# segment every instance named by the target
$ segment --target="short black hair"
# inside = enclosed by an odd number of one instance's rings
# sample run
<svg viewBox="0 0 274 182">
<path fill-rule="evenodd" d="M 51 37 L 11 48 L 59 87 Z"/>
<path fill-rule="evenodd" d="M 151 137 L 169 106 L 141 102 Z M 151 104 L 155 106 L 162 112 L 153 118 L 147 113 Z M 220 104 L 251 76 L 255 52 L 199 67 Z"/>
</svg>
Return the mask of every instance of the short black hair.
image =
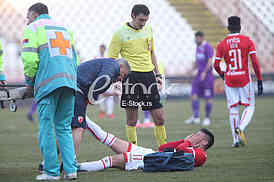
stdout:
<svg viewBox="0 0 274 182">
<path fill-rule="evenodd" d="M 204 37 L 204 33 L 202 31 L 198 31 L 195 33 L 195 37 L 200 36 L 200 37 Z"/>
<path fill-rule="evenodd" d="M 207 143 L 206 150 L 210 148 L 214 143 L 214 136 L 212 132 L 205 128 L 201 128 L 203 129 L 200 129 L 200 131 L 207 135 L 208 145 Z"/>
<path fill-rule="evenodd" d="M 48 8 L 45 4 L 41 3 L 36 3 L 32 5 L 28 10 L 28 11 L 32 11 L 39 14 L 39 15 L 44 14 L 48 14 Z"/>
<path fill-rule="evenodd" d="M 240 32 L 241 28 L 241 21 L 240 17 L 236 16 L 230 16 L 230 18 L 229 16 L 227 20 L 228 22 L 228 27 L 227 27 L 230 32 L 236 33 Z"/>
<path fill-rule="evenodd" d="M 102 47 L 106 49 L 106 48 L 105 44 L 100 44 L 99 48 L 100 47 Z"/>
<path fill-rule="evenodd" d="M 134 5 L 134 6 L 132 10 L 132 15 L 137 16 L 141 14 L 145 14 L 143 15 L 147 16 L 151 13 L 150 12 L 147 6 L 143 4 L 138 4 Z"/>
</svg>

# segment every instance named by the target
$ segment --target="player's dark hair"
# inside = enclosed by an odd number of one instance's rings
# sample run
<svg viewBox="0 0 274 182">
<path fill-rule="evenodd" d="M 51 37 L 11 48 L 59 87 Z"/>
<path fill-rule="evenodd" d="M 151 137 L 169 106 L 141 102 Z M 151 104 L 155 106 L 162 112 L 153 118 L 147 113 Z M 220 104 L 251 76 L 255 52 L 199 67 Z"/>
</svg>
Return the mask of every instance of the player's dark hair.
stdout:
<svg viewBox="0 0 274 182">
<path fill-rule="evenodd" d="M 143 4 L 138 4 L 134 5 L 134 6 L 132 10 L 132 15 L 137 16 L 141 14 L 145 14 L 143 15 L 147 16 L 151 13 L 150 12 L 147 6 Z"/>
<path fill-rule="evenodd" d="M 204 37 L 204 33 L 202 31 L 198 31 L 195 33 L 195 37 L 200 36 L 200 37 Z"/>
<path fill-rule="evenodd" d="M 106 48 L 105 44 L 101 44 L 100 47 L 103 47 L 105 50 Z"/>
<path fill-rule="evenodd" d="M 128 72 L 131 72 L 131 68 L 128 62 L 129 61 L 127 61 L 124 59 L 120 58 L 116 60 L 121 66 L 121 64 L 125 65 L 128 70 Z"/>
<path fill-rule="evenodd" d="M 228 17 L 228 27 L 227 27 L 230 32 L 233 33 L 239 33 L 241 30 L 241 22 L 240 17 L 236 16 L 230 16 L 232 17 Z"/>
<path fill-rule="evenodd" d="M 205 128 L 201 128 L 203 129 L 200 129 L 200 131 L 207 135 L 208 144 L 206 146 L 206 150 L 210 148 L 214 143 L 214 136 L 212 132 Z"/>
<path fill-rule="evenodd" d="M 35 3 L 37 4 L 33 4 L 28 10 L 28 11 L 32 11 L 38 13 L 39 15 L 44 14 L 48 14 L 48 8 L 45 4 L 41 3 Z"/>
</svg>

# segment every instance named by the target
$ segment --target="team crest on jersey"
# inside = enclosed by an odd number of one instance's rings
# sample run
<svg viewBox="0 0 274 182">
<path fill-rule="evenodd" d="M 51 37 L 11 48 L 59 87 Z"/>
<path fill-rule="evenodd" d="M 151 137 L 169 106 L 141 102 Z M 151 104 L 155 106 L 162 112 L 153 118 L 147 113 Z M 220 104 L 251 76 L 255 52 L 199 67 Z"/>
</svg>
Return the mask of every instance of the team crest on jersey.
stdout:
<svg viewBox="0 0 274 182">
<path fill-rule="evenodd" d="M 83 116 L 78 116 L 78 122 L 81 123 L 82 123 L 84 119 Z"/>
</svg>

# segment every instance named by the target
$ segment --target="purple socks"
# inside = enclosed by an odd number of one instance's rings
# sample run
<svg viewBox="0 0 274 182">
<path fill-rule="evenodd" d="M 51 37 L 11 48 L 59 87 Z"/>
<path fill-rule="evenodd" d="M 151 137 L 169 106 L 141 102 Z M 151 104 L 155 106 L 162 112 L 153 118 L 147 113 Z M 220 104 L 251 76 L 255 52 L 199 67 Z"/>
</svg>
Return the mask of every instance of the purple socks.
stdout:
<svg viewBox="0 0 274 182">
<path fill-rule="evenodd" d="M 37 106 L 37 105 L 34 100 L 33 102 L 30 109 L 28 114 L 32 116 L 36 110 Z"/>
<path fill-rule="evenodd" d="M 144 119 L 149 119 L 150 117 L 150 112 L 148 111 L 144 111 Z"/>
<path fill-rule="evenodd" d="M 199 116 L 199 100 L 198 99 L 196 100 L 192 100 L 192 109 L 194 118 L 198 118 Z"/>
<path fill-rule="evenodd" d="M 212 109 L 212 103 L 210 102 L 206 104 L 205 109 L 206 114 L 206 118 L 210 118 L 211 113 Z"/>
</svg>

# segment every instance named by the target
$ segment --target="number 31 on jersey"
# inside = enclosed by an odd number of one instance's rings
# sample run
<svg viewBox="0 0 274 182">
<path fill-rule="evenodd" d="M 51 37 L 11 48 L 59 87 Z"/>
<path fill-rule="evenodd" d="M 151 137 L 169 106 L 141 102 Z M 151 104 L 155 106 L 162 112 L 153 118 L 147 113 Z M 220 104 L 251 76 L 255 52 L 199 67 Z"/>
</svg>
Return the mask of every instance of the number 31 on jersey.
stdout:
<svg viewBox="0 0 274 182">
<path fill-rule="evenodd" d="M 236 70 L 241 70 L 242 68 L 242 64 L 241 49 L 231 49 L 233 50 L 229 50 L 229 56 L 231 57 L 230 59 L 231 63 L 229 64 L 229 68 L 231 71 Z"/>
</svg>

